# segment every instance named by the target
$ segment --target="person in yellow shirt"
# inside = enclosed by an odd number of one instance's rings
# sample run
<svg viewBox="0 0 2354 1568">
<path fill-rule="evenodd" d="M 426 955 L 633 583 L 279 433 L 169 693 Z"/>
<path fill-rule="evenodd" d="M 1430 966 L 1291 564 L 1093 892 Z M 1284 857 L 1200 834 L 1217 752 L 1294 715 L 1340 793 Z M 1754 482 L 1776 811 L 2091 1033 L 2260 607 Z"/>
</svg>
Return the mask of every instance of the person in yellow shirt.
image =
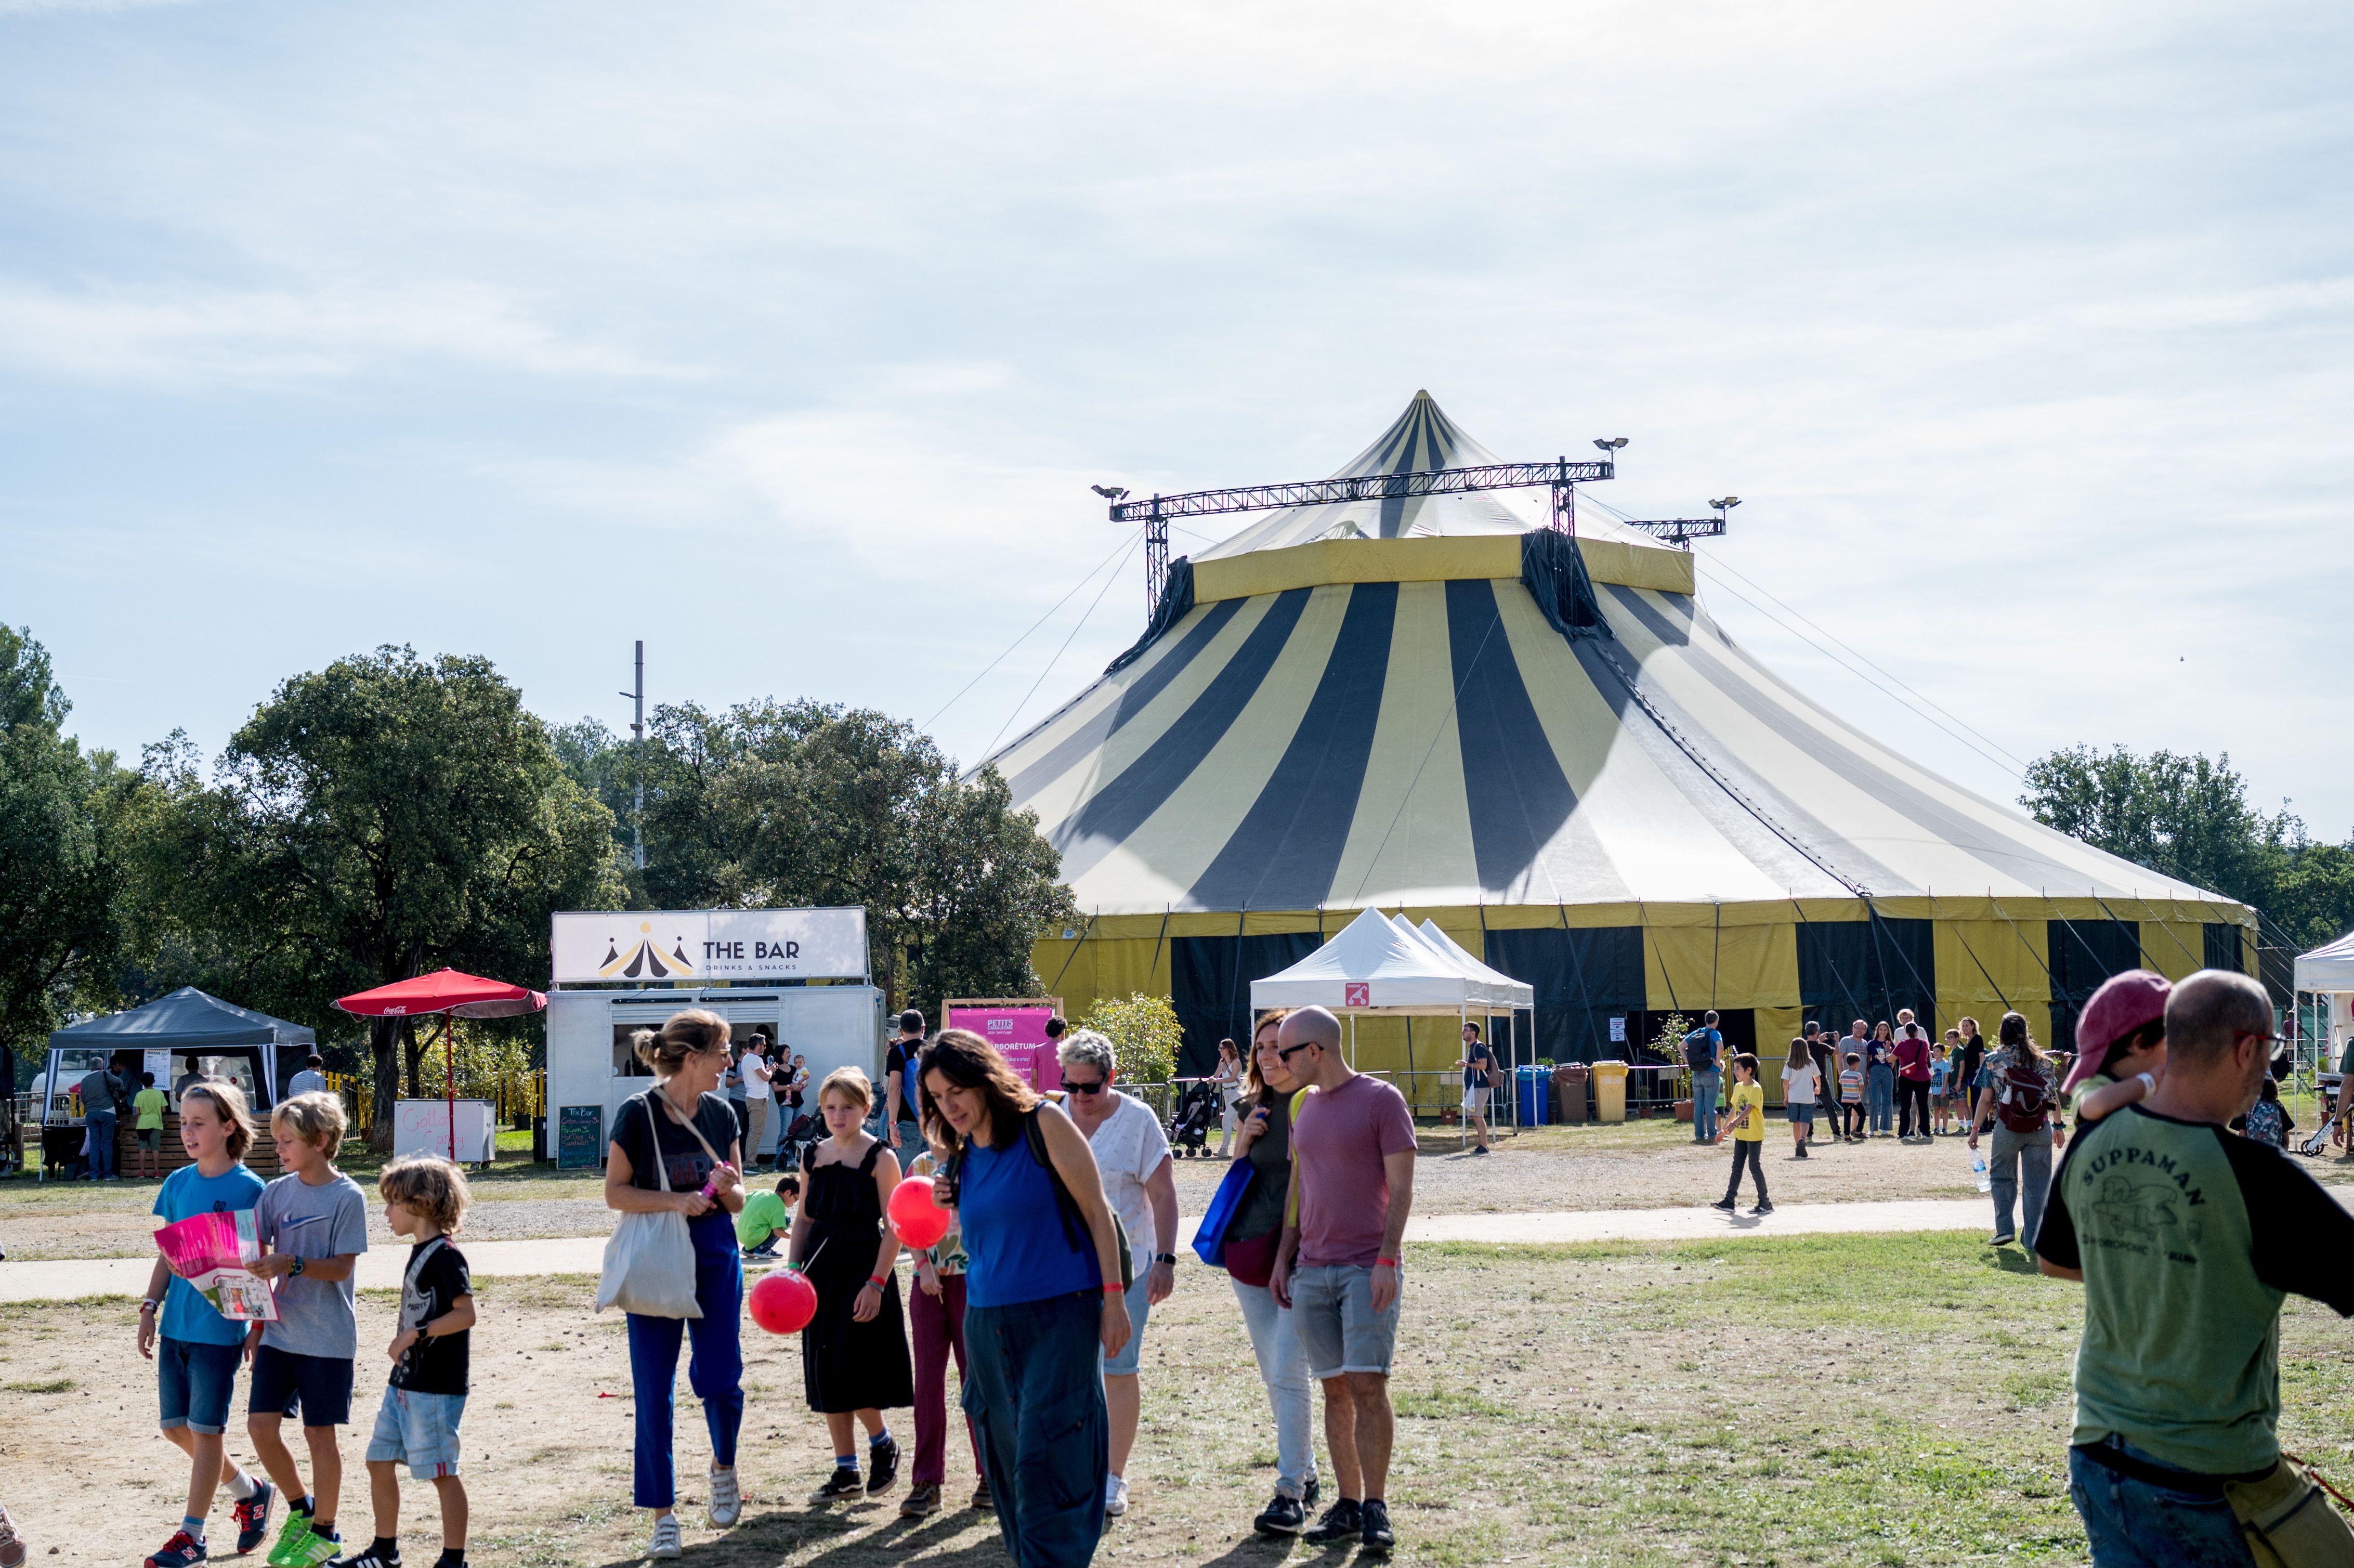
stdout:
<svg viewBox="0 0 2354 1568">
<path fill-rule="evenodd" d="M 1761 1156 L 1765 1119 L 1765 1092 L 1758 1081 L 1758 1060 L 1753 1053 L 1743 1052 L 1733 1056 L 1734 1086 L 1730 1092 L 1730 1108 L 1718 1131 L 1716 1141 L 1721 1144 L 1728 1134 L 1734 1139 L 1735 1151 L 1726 1195 L 1711 1207 L 1729 1213 L 1736 1210 L 1736 1198 L 1744 1162 L 1755 1179 L 1758 1200 L 1750 1213 L 1760 1216 L 1773 1213 L 1762 1168 Z"/>
<path fill-rule="evenodd" d="M 164 1112 L 169 1102 L 166 1094 L 155 1086 L 154 1073 L 142 1073 L 141 1077 L 142 1087 L 133 1097 L 134 1131 L 138 1150 L 135 1175 L 143 1178 L 150 1174 L 149 1166 L 153 1166 L 152 1178 L 161 1180 L 163 1173 L 162 1137 Z"/>
</svg>

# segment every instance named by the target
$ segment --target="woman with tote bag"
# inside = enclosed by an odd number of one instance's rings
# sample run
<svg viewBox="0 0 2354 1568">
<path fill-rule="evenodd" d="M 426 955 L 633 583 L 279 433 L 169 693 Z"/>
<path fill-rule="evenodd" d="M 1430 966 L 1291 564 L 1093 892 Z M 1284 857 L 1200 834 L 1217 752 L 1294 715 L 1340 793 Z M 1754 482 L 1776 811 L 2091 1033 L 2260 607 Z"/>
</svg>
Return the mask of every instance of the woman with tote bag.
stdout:
<svg viewBox="0 0 2354 1568">
<path fill-rule="evenodd" d="M 681 1556 L 673 1456 L 673 1389 L 682 1337 L 691 1337 L 690 1385 L 703 1403 L 713 1449 L 708 1517 L 716 1528 L 734 1525 L 742 1506 L 734 1461 L 744 1404 L 740 1345 L 742 1268 L 732 1217 L 744 1205 L 738 1123 L 729 1102 L 715 1092 L 730 1065 L 730 1026 L 710 1011 L 692 1010 L 673 1015 L 659 1032 L 639 1031 L 632 1048 L 658 1079 L 658 1086 L 627 1102 L 615 1120 L 607 1163 L 605 1200 L 623 1216 L 609 1252 L 599 1304 L 617 1301 L 625 1308 L 635 1402 L 634 1505 L 655 1511 L 649 1557 Z M 675 1245 L 682 1224 L 688 1245 L 683 1255 Z M 675 1288 L 691 1278 L 691 1298 Z"/>
</svg>

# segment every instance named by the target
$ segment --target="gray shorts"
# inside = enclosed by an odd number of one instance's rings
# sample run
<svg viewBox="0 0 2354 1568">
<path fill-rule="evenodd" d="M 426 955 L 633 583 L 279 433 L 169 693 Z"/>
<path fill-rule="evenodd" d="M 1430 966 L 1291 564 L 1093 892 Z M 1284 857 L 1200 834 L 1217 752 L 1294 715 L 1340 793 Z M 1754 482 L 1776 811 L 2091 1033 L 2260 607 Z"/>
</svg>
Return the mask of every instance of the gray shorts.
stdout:
<svg viewBox="0 0 2354 1568">
<path fill-rule="evenodd" d="M 1315 1266 L 1297 1268 L 1290 1277 L 1293 1325 L 1306 1354 L 1310 1376 L 1320 1381 L 1348 1372 L 1389 1374 L 1404 1292 L 1381 1314 L 1373 1309 L 1371 1289 L 1373 1268 L 1369 1266 Z"/>
</svg>

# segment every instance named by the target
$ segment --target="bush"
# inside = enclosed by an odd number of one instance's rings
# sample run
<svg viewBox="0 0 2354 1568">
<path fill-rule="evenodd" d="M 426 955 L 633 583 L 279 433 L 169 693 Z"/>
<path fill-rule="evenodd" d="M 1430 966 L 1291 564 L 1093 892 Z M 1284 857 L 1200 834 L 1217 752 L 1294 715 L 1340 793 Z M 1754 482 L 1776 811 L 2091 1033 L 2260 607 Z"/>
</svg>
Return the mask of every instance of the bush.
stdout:
<svg viewBox="0 0 2354 1568">
<path fill-rule="evenodd" d="M 1182 1038 L 1181 1026 L 1168 998 L 1136 993 L 1125 998 L 1108 998 L 1098 1001 L 1078 1025 L 1103 1033 L 1114 1045 L 1120 1078 L 1132 1085 L 1164 1084 L 1173 1076 Z"/>
</svg>

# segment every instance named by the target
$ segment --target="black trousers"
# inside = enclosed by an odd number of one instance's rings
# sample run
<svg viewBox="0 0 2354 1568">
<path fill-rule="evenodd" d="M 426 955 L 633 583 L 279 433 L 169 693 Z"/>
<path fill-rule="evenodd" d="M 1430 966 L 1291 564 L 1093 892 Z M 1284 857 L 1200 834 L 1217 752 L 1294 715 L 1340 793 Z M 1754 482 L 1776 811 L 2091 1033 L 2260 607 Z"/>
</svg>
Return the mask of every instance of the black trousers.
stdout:
<svg viewBox="0 0 2354 1568">
<path fill-rule="evenodd" d="M 1865 1135 L 1865 1106 L 1861 1100 L 1843 1102 L 1844 1135 L 1850 1138 L 1861 1139 Z"/>
<path fill-rule="evenodd" d="M 1744 1162 L 1755 1181 L 1758 1201 L 1761 1204 L 1767 1201 L 1766 1182 L 1763 1173 L 1761 1159 L 1763 1140 L 1748 1140 L 1734 1138 L 1734 1151 L 1725 1200 L 1731 1202 L 1737 1196 Z"/>
<path fill-rule="evenodd" d="M 1910 1079 L 1900 1076 L 1897 1082 L 1897 1102 L 1900 1137 L 1929 1136 L 1931 1132 L 1930 1111 L 1930 1082 L 1925 1079 Z"/>
</svg>

